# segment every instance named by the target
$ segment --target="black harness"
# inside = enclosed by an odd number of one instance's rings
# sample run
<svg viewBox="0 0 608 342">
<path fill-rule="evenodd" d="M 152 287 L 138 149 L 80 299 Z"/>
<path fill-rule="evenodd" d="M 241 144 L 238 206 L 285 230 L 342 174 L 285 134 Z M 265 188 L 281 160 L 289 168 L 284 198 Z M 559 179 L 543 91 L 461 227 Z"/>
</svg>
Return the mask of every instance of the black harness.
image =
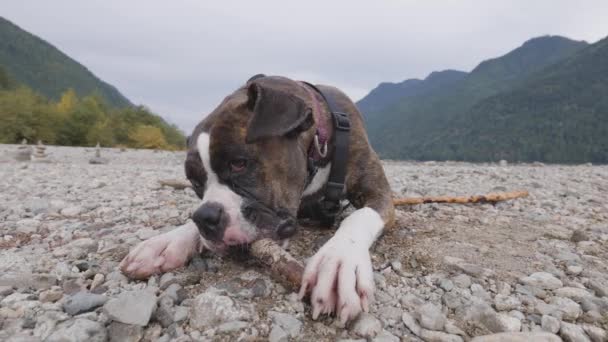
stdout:
<svg viewBox="0 0 608 342">
<path fill-rule="evenodd" d="M 349 145 L 351 124 L 349 116 L 347 111 L 341 109 L 332 93 L 323 91 L 310 83 L 303 82 L 321 95 L 328 107 L 332 118 L 333 126 L 334 149 L 332 155 L 330 174 L 326 183 L 324 196 L 320 200 L 320 208 L 325 222 L 333 222 L 343 209 L 341 202 L 344 198 L 347 167 L 349 155 Z M 309 170 L 309 183 L 314 177 L 318 168 L 315 164 L 314 160 L 310 160 L 308 164 L 313 166 L 312 170 Z"/>
</svg>

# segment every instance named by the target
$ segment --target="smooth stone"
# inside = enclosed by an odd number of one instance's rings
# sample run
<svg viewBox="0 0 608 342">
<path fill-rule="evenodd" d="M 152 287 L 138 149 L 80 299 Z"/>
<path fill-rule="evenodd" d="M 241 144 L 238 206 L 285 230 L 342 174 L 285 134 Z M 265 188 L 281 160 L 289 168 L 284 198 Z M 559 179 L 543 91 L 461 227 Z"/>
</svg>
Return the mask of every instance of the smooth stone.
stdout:
<svg viewBox="0 0 608 342">
<path fill-rule="evenodd" d="M 548 303 L 556 307 L 558 311 L 562 313 L 562 319 L 574 321 L 582 314 L 582 310 L 579 304 L 568 298 L 560 297 L 552 297 Z"/>
<path fill-rule="evenodd" d="M 499 294 L 495 296 L 494 301 L 494 305 L 497 311 L 504 311 L 513 310 L 518 308 L 521 306 L 521 302 L 518 298 L 511 296 L 503 295 Z"/>
<path fill-rule="evenodd" d="M 551 274 L 546 272 L 536 272 L 527 277 L 523 277 L 519 280 L 522 284 L 536 287 L 543 289 L 554 290 L 562 287 L 563 283 L 557 278 Z"/>
<path fill-rule="evenodd" d="M 268 315 L 272 320 L 276 324 L 280 326 L 288 335 L 295 338 L 301 333 L 302 326 L 302 322 L 293 315 L 274 311 L 269 311 Z"/>
<path fill-rule="evenodd" d="M 595 326 L 588 324 L 582 324 L 583 330 L 584 330 L 593 342 L 604 342 L 608 341 L 608 332 L 605 330 L 596 326 Z"/>
<path fill-rule="evenodd" d="M 368 313 L 364 312 L 359 314 L 355 320 L 350 324 L 349 330 L 355 334 L 364 338 L 372 338 L 376 336 L 382 329 L 382 325 L 380 321 L 375 317 Z"/>
<path fill-rule="evenodd" d="M 109 342 L 136 342 L 140 341 L 143 337 L 143 327 L 136 325 L 126 324 L 114 321 L 109 324 L 108 328 Z"/>
<path fill-rule="evenodd" d="M 439 331 L 433 331 L 425 329 L 422 329 L 420 337 L 425 341 L 442 342 L 464 342 L 463 338 L 457 335 L 454 335 Z"/>
<path fill-rule="evenodd" d="M 431 330 L 441 331 L 444 327 L 447 320 L 446 316 L 442 312 L 440 307 L 431 303 L 427 303 L 416 308 L 416 316 L 421 327 Z"/>
<path fill-rule="evenodd" d="M 63 308 L 65 312 L 72 316 L 82 313 L 91 311 L 100 306 L 104 305 L 108 300 L 107 296 L 83 292 L 79 292 L 71 296 L 67 297 L 63 304 Z"/>
<path fill-rule="evenodd" d="M 575 324 L 565 322 L 561 322 L 560 329 L 559 333 L 565 342 L 592 342 L 589 338 L 585 333 L 582 327 Z"/>
<path fill-rule="evenodd" d="M 281 327 L 277 326 L 273 326 L 273 327 L 268 337 L 268 341 L 271 342 L 288 342 L 289 340 L 289 336 Z"/>
<path fill-rule="evenodd" d="M 112 320 L 127 324 L 131 324 L 143 326 L 147 325 L 152 315 L 156 308 L 157 302 L 157 297 L 150 290 L 138 290 L 136 291 L 130 291 L 121 293 L 119 296 L 108 301 L 103 308 L 106 315 Z"/>
<path fill-rule="evenodd" d="M 190 313 L 190 326 L 199 330 L 205 330 L 216 327 L 223 323 L 238 320 L 249 321 L 252 316 L 251 310 L 239 304 L 229 297 L 220 294 L 214 291 L 209 290 L 197 296 L 192 303 Z"/>
<path fill-rule="evenodd" d="M 488 335 L 474 337 L 470 342 L 532 342 L 530 341 L 539 342 L 562 342 L 559 336 L 550 333 L 544 332 L 509 332 L 505 333 L 500 333 Z"/>
<path fill-rule="evenodd" d="M 63 322 L 57 325 L 54 332 L 44 341 L 47 342 L 80 342 L 84 341 L 91 342 L 105 342 L 108 338 L 106 329 L 102 324 L 83 318 L 79 318 Z"/>
<path fill-rule="evenodd" d="M 558 319 L 548 315 L 543 315 L 541 319 L 541 325 L 542 329 L 546 331 L 554 334 L 558 332 L 560 328 L 560 322 Z"/>
<path fill-rule="evenodd" d="M 249 326 L 249 323 L 242 321 L 231 321 L 222 324 L 218 327 L 218 331 L 224 333 L 237 331 L 242 330 Z"/>
</svg>

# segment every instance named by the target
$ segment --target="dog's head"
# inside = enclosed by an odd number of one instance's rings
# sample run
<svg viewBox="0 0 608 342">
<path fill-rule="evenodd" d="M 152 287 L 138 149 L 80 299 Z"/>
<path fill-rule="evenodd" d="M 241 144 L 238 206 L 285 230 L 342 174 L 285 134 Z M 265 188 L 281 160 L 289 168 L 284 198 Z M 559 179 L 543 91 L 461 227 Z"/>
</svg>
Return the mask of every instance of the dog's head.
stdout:
<svg viewBox="0 0 608 342">
<path fill-rule="evenodd" d="M 197 126 L 189 139 L 185 171 L 196 193 L 202 200 L 201 206 L 193 213 L 192 218 L 210 247 L 220 251 L 230 246 L 247 244 L 259 238 L 268 237 L 276 239 L 284 239 L 294 235 L 297 226 L 296 217 L 301 195 L 307 183 L 307 151 L 314 134 L 314 122 L 308 94 L 300 83 L 281 77 L 254 77 L 244 86 L 225 99 L 204 121 Z"/>
</svg>

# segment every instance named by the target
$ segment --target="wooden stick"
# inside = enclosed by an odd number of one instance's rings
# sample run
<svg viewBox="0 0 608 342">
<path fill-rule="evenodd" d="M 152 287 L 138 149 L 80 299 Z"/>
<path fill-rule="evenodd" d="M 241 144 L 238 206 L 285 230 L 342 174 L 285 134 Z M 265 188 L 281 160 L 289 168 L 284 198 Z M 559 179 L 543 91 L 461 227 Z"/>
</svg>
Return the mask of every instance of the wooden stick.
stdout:
<svg viewBox="0 0 608 342">
<path fill-rule="evenodd" d="M 394 206 L 412 205 L 430 203 L 456 203 L 460 204 L 471 203 L 494 203 L 513 199 L 526 197 L 529 195 L 528 191 L 523 191 L 505 192 L 495 193 L 491 193 L 484 195 L 462 196 L 458 197 L 446 196 L 401 198 L 393 199 Z"/>
<path fill-rule="evenodd" d="M 178 190 L 181 190 L 192 187 L 190 183 L 186 182 L 176 179 L 167 179 L 165 180 L 159 180 L 159 183 L 163 186 L 168 186 Z"/>
<path fill-rule="evenodd" d="M 280 280 L 287 286 L 296 291 L 299 289 L 301 283 L 304 270 L 304 265 L 279 246 L 273 239 L 260 239 L 251 244 L 250 251 L 254 257 L 265 265 L 269 267 L 272 275 L 275 279 Z"/>
</svg>

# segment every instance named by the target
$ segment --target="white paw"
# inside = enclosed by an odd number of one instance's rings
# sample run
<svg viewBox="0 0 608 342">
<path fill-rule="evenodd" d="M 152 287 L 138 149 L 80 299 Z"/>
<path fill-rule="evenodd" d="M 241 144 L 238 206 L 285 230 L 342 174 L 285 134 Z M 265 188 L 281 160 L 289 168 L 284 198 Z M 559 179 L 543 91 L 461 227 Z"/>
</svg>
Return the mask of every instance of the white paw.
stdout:
<svg viewBox="0 0 608 342">
<path fill-rule="evenodd" d="M 198 229 L 189 223 L 174 230 L 151 238 L 138 244 L 120 263 L 119 268 L 124 274 L 130 278 L 139 279 L 146 279 L 152 275 L 166 272 L 184 266 L 188 261 L 199 249 L 201 244 Z"/>
<path fill-rule="evenodd" d="M 373 301 L 374 286 L 372 266 L 367 245 L 356 242 L 344 236 L 334 236 L 310 259 L 306 266 L 299 295 L 301 299 L 310 293 L 313 319 L 317 319 L 322 314 L 331 314 L 335 312 L 342 324 L 356 317 L 362 311 L 368 312 L 370 302 Z"/>
</svg>

